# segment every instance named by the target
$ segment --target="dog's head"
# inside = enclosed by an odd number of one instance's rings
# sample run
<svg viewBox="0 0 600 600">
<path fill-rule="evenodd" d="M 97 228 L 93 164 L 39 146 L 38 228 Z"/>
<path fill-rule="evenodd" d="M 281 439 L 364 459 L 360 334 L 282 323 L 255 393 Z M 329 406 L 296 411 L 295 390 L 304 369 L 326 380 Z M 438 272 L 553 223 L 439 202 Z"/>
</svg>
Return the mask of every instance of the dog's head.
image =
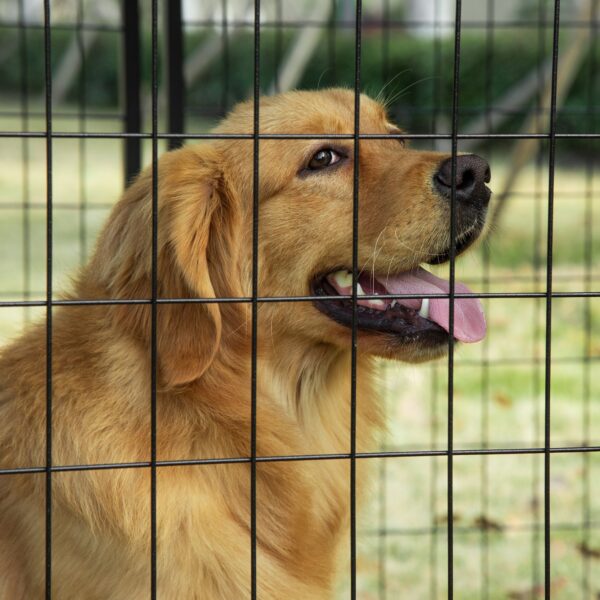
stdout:
<svg viewBox="0 0 600 600">
<path fill-rule="evenodd" d="M 354 131 L 354 94 L 347 90 L 335 89 L 316 92 L 294 92 L 263 99 L 260 106 L 260 132 L 264 134 L 301 134 L 293 139 L 260 139 L 258 169 L 258 297 L 317 296 L 313 301 L 259 303 L 259 337 L 349 348 L 353 309 L 351 299 L 336 298 L 352 294 L 354 191 L 354 140 L 343 137 L 335 139 L 308 139 L 300 137 L 336 134 L 351 135 Z M 252 287 L 253 193 L 255 178 L 252 140 L 225 138 L 211 143 L 192 146 L 161 157 L 159 172 L 159 291 L 161 296 L 219 298 L 251 295 Z M 408 294 L 423 296 L 448 293 L 449 284 L 435 277 L 419 265 L 444 263 L 450 256 L 450 200 L 452 184 L 452 160 L 448 154 L 412 151 L 402 139 L 373 138 L 359 141 L 358 234 L 356 242 L 359 295 Z M 448 345 L 448 299 L 359 299 L 356 313 L 360 351 L 411 361 L 420 361 L 442 355 Z M 180 383 L 202 375 L 224 338 L 251 332 L 243 326 L 249 311 L 247 303 L 160 305 L 159 318 L 159 353 L 174 356 L 164 368 L 166 382 Z M 103 234 L 98 252 L 110 252 L 112 268 L 98 266 L 113 295 L 129 297 L 148 295 L 151 251 L 151 173 L 145 173 L 128 191 Z M 455 245 L 457 256 L 476 240 L 483 228 L 490 192 L 486 185 L 490 177 L 488 163 L 474 155 L 456 157 Z M 461 341 L 476 341 L 482 337 L 486 326 L 477 299 L 455 299 L 454 336 Z M 388 118 L 382 105 L 365 96 L 360 97 L 360 134 L 402 133 Z M 236 107 L 217 129 L 218 134 L 247 134 L 253 132 L 253 104 L 247 102 Z M 134 329 L 148 333 L 148 307 L 140 307 Z M 457 283 L 456 292 L 467 289 Z"/>
</svg>

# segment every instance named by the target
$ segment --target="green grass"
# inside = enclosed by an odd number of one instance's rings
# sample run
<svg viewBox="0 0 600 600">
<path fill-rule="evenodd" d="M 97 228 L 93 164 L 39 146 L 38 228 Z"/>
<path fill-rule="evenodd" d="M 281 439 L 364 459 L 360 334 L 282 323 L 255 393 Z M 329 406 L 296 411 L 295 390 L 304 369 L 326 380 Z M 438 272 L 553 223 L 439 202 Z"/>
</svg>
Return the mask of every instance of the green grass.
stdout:
<svg viewBox="0 0 600 600">
<path fill-rule="evenodd" d="M 532 573 L 543 574 L 543 456 L 488 456 L 462 456 L 454 459 L 455 587 L 457 599 L 480 598 L 487 578 L 489 598 L 539 598 Z M 487 300 L 486 308 L 489 330 L 485 343 L 456 349 L 454 391 L 454 447 L 462 449 L 480 447 L 484 440 L 492 447 L 543 446 L 545 299 L 512 298 Z M 373 459 L 377 476 L 370 505 L 359 517 L 358 583 L 361 600 L 377 599 L 383 572 L 388 598 L 443 598 L 446 592 L 446 458 L 420 458 Z M 83 165 L 78 140 L 55 140 L 53 145 L 54 255 L 54 289 L 67 287 L 70 273 L 90 254 L 95 236 L 122 188 L 121 144 L 115 140 L 87 140 Z M 45 298 L 46 162 L 44 140 L 0 139 L 0 245 L 0 298 L 22 299 L 27 286 L 30 298 Z M 600 303 L 599 299 L 555 299 L 552 323 L 552 442 L 555 446 L 600 442 L 600 378 L 596 377 L 600 356 Z M 546 170 L 539 179 L 531 166 L 518 179 L 515 188 L 523 193 L 511 200 L 501 224 L 485 244 L 457 264 L 457 278 L 469 281 L 472 289 L 499 292 L 545 291 Z M 600 549 L 600 530 L 583 528 L 586 484 L 589 489 L 589 519 L 600 524 L 600 456 L 554 455 L 552 459 L 552 521 L 558 526 L 552 531 L 553 598 L 583 598 L 582 577 L 589 563 L 591 596 L 600 591 L 600 573 L 597 557 L 584 557 L 578 546 L 584 541 L 594 550 Z M 382 364 L 389 426 L 384 447 L 403 450 L 445 449 L 447 442 L 447 364 L 443 362 L 416 367 L 393 363 Z M 600 237 L 597 233 L 586 247 L 586 224 L 591 217 L 594 230 L 600 222 L 600 205 L 597 194 L 591 202 L 585 170 L 564 164 L 559 153 L 556 181 L 554 244 L 554 289 L 560 291 L 600 289 Z M 4 342 L 22 329 L 25 320 L 37 317 L 44 309 L 1 308 L 0 313 L 0 341 Z M 27 180 L 32 208 L 23 211 L 23 153 L 26 147 L 30 160 Z M 493 182 L 501 182 L 506 173 L 504 158 L 492 159 Z M 88 122 L 89 130 L 116 131 L 120 124 L 107 120 Z M 585 249 L 591 252 L 590 280 L 586 282 Z M 57 118 L 54 129 L 65 130 L 74 126 Z M 487 259 L 490 281 L 486 288 L 482 282 Z M 31 122 L 31 129 L 43 130 L 42 119 Z M 29 263 L 28 281 L 23 280 L 26 256 Z M 0 119 L 0 129 L 16 126 Z M 589 422 L 587 440 L 584 430 L 585 414 Z M 592 189 L 600 190 L 597 174 Z"/>
</svg>

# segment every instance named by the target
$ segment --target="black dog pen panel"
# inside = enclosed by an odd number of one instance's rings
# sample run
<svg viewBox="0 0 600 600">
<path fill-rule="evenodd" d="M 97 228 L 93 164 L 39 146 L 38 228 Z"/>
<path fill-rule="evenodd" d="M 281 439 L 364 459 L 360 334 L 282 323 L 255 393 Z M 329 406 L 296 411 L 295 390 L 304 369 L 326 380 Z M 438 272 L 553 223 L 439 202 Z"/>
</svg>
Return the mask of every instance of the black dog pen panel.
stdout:
<svg viewBox="0 0 600 600">
<path fill-rule="evenodd" d="M 251 598 L 258 598 L 256 471 L 262 461 L 348 461 L 350 528 L 338 596 L 342 598 L 590 598 L 599 595 L 600 507 L 596 485 L 600 445 L 598 365 L 600 358 L 599 136 L 599 0 L 502 2 L 498 0 L 326 0 L 322 2 L 273 0 L 102 0 L 8 0 L 0 5 L 0 145 L 10 167 L 0 186 L 0 240 L 5 263 L 0 276 L 0 336 L 3 342 L 42 314 L 47 319 L 46 464 L 0 470 L 0 478 L 26 475 L 46 477 L 45 597 L 52 598 L 53 478 L 90 470 L 146 469 L 151 473 L 149 598 L 157 598 L 157 483 L 162 468 L 207 468 L 220 463 L 244 466 L 250 476 Z M 293 88 L 325 88 L 339 85 L 354 90 L 354 133 L 342 137 L 354 140 L 352 335 L 350 436 L 347 454 L 260 457 L 257 453 L 257 360 L 258 308 L 262 302 L 310 302 L 312 297 L 272 298 L 260 296 L 257 251 L 262 230 L 258 209 L 261 139 L 298 137 L 260 134 L 259 96 Z M 193 457 L 165 462 L 157 455 L 157 323 L 161 305 L 190 300 L 158 297 L 158 158 L 165 150 L 218 137 L 209 131 L 236 102 L 254 99 L 253 132 L 228 137 L 253 141 L 253 260 L 251 297 L 218 299 L 251 304 L 252 353 L 250 454 L 237 457 Z M 461 349 L 449 343 L 447 359 L 418 367 L 381 362 L 388 427 L 378 452 L 364 454 L 356 444 L 358 226 L 361 218 L 359 141 L 379 137 L 360 129 L 360 93 L 384 98 L 391 118 L 409 133 L 401 135 L 415 147 L 452 152 L 452 182 L 459 153 L 477 150 L 492 164 L 491 232 L 470 258 L 455 264 L 455 184 L 451 192 L 450 328 L 453 332 L 456 275 L 474 286 L 486 309 L 489 335 L 476 347 Z M 97 465 L 55 464 L 52 452 L 53 392 L 53 307 L 68 305 L 97 305 L 101 302 L 60 299 L 66 273 L 86 261 L 99 228 L 122 189 L 148 164 L 152 169 L 152 288 L 150 297 L 118 302 L 150 305 L 152 320 L 149 460 Z M 356 471 L 359 461 L 372 461 L 376 475 L 370 504 L 356 511 Z"/>
</svg>

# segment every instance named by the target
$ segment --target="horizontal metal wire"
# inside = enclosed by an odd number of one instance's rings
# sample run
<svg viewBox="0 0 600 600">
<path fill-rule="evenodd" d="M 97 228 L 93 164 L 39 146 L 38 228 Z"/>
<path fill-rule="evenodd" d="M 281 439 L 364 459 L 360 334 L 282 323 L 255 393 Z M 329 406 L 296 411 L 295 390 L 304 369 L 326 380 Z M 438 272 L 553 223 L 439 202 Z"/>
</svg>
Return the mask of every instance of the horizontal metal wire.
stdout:
<svg viewBox="0 0 600 600">
<path fill-rule="evenodd" d="M 152 133 L 100 132 L 55 132 L 47 133 L 43 131 L 6 131 L 0 131 L 0 138 L 45 138 L 50 137 L 56 139 L 123 139 L 134 138 L 152 140 Z M 462 134 L 458 133 L 456 138 L 460 140 L 480 139 L 487 140 L 551 139 L 549 133 L 472 133 Z M 303 134 L 291 134 L 259 133 L 256 137 L 267 140 L 288 140 L 292 139 L 301 140 L 352 140 L 356 137 L 351 134 L 327 134 L 323 133 Z M 209 133 L 159 133 L 155 136 L 159 139 L 194 139 L 213 140 L 228 139 L 237 140 L 241 139 L 254 140 L 254 134 L 237 134 Z M 452 140 L 452 134 L 435 134 L 431 133 L 417 134 L 386 134 L 360 133 L 358 139 L 389 139 L 412 140 Z M 553 136 L 557 139 L 600 139 L 600 133 L 557 133 Z"/>
<path fill-rule="evenodd" d="M 0 203 L 0 210 L 12 210 L 35 209 L 42 209 L 45 211 L 47 206 L 45 202 L 9 202 L 7 203 Z M 69 210 L 80 211 L 82 210 L 81 205 L 70 203 L 53 202 L 53 210 Z M 87 203 L 85 209 L 86 211 L 101 210 L 106 210 L 114 207 L 116 203 Z"/>
<path fill-rule="evenodd" d="M 489 110 L 485 107 L 476 104 L 461 106 L 459 113 L 461 117 L 485 115 L 487 117 L 498 115 L 518 117 L 524 117 L 530 114 L 529 107 L 510 109 L 499 107 Z M 209 118 L 221 118 L 225 116 L 223 104 L 206 103 L 199 106 L 186 107 L 187 114 L 191 116 L 204 119 Z M 562 106 L 558 112 L 565 128 L 564 122 L 575 122 L 576 118 L 583 116 L 591 117 L 599 114 L 600 110 L 598 106 L 588 109 L 575 106 Z M 417 106 L 409 104 L 395 106 L 389 109 L 395 117 L 402 118 L 406 115 L 430 116 L 435 108 L 423 103 Z M 550 107 L 541 107 L 535 111 L 539 118 L 547 117 L 550 113 Z M 441 105 L 434 110 L 442 114 L 450 112 L 451 106 Z"/>
<path fill-rule="evenodd" d="M 488 285 L 501 283 L 524 282 L 539 286 L 544 274 L 543 270 L 529 275 L 498 275 L 482 277 L 470 276 L 460 278 L 461 283 L 470 284 L 484 284 Z M 553 273 L 553 279 L 565 283 L 579 284 L 584 279 L 600 279 L 600 265 L 597 272 L 591 271 L 589 273 L 581 272 L 574 275 L 570 273 Z M 46 203 L 33 203 L 16 203 L 0 204 L 0 210 L 5 209 L 18 210 L 24 208 L 46 209 Z M 0 290 L 0 298 L 12 298 L 24 295 L 22 290 Z M 114 207 L 114 203 L 95 203 L 86 205 L 86 210 L 91 209 L 106 210 Z M 73 204 L 52 203 L 54 208 L 59 207 L 63 210 L 81 210 L 80 206 Z M 28 297 L 41 297 L 45 296 L 45 291 L 35 290 L 28 290 Z M 574 195 L 573 198 L 579 198 L 582 194 Z M 545 198 L 546 194 L 540 196 Z"/>
<path fill-rule="evenodd" d="M 432 22 L 425 20 L 407 20 L 391 19 L 383 22 L 379 19 L 372 20 L 365 18 L 361 25 L 361 29 L 375 29 L 379 30 L 396 29 L 411 27 L 432 29 Z M 493 22 L 494 29 L 511 28 L 544 28 L 553 29 L 553 21 L 526 20 L 498 20 Z M 266 20 L 261 22 L 260 27 L 296 28 L 315 27 L 327 28 L 331 26 L 328 22 L 313 20 L 275 21 Z M 574 20 L 561 21 L 561 30 L 572 28 L 590 29 L 600 27 L 600 21 L 592 20 L 588 21 Z M 199 19 L 197 20 L 186 20 L 184 24 L 187 27 L 220 27 L 223 22 L 206 19 Z M 469 21 L 464 20 L 461 24 L 461 28 L 472 28 L 479 29 L 489 27 L 489 22 L 477 20 Z M 336 20 L 334 23 L 336 28 L 345 28 L 355 30 L 355 20 Z M 253 27 L 253 21 L 243 20 L 230 20 L 227 27 Z M 435 21 L 435 27 L 446 29 L 455 29 L 455 20 Z"/>
<path fill-rule="evenodd" d="M 381 20 L 373 20 L 365 19 L 362 24 L 362 28 L 371 30 L 413 28 L 432 28 L 432 21 L 418 20 L 400 20 L 394 19 L 387 21 L 383 24 Z M 115 25 L 91 23 L 52 23 L 52 29 L 58 31 L 90 31 L 122 33 L 123 27 Z M 327 29 L 332 25 L 326 21 L 307 20 L 281 21 L 265 20 L 260 23 L 261 28 L 293 29 L 311 27 Z M 553 23 L 549 21 L 518 20 L 499 20 L 492 23 L 495 29 L 553 28 Z M 567 20 L 561 23 L 561 30 L 568 29 L 596 29 L 600 27 L 600 21 Z M 223 22 L 219 20 L 198 19 L 200 20 L 187 20 L 183 23 L 186 28 L 222 28 Z M 43 23 L 23 23 L 8 21 L 0 21 L 0 28 L 31 29 L 44 30 Z M 254 28 L 254 21 L 244 20 L 227 20 L 227 26 L 234 28 Z M 462 22 L 461 27 L 479 29 L 489 25 L 486 21 L 474 20 Z M 355 29 L 355 22 L 351 20 L 335 20 L 335 28 Z M 435 26 L 444 29 L 454 28 L 454 21 L 436 21 Z"/>
<path fill-rule="evenodd" d="M 383 529 L 368 529 L 358 532 L 363 536 L 421 536 L 443 534 L 447 532 L 447 527 L 443 525 L 437 525 L 428 527 L 394 527 Z M 519 523 L 498 521 L 498 534 L 529 532 L 534 531 L 543 531 L 544 526 L 543 523 Z M 570 523 L 553 523 L 550 528 L 554 531 L 580 531 L 587 527 L 594 529 L 600 528 L 600 522 L 596 521 L 588 521 L 590 522 Z M 495 528 L 475 525 L 457 525 L 455 522 L 454 529 L 454 533 L 466 535 L 471 534 L 480 534 L 483 529 L 493 533 Z"/>
<path fill-rule="evenodd" d="M 53 117 L 80 121 L 89 119 L 106 120 L 121 120 L 125 118 L 124 113 L 115 113 L 90 111 L 80 112 L 64 110 L 58 110 L 53 112 Z M 501 107 L 497 107 L 490 111 L 484 106 L 463 106 L 460 110 L 460 115 L 469 115 L 494 114 L 514 116 L 528 115 L 530 111 L 526 108 L 516 109 L 505 109 Z M 588 109 L 574 106 L 567 106 L 560 109 L 561 118 L 585 116 L 592 116 L 600 114 L 600 106 L 592 107 Z M 185 109 L 190 114 L 202 117 L 211 116 L 223 117 L 223 105 L 202 105 L 202 109 L 191 107 Z M 403 113 L 430 115 L 434 107 L 426 105 L 395 107 Z M 23 110 L 0 109 L 0 117 L 21 117 L 25 114 Z M 26 112 L 28 117 L 44 118 L 44 111 L 30 110 Z M 540 107 L 536 112 L 540 117 L 550 113 L 550 108 Z M 442 106 L 437 109 L 443 112 L 450 111 L 451 107 Z"/>
<path fill-rule="evenodd" d="M 125 29 L 120 26 L 106 24 L 88 23 L 67 24 L 53 23 L 51 26 L 51 30 L 58 31 L 89 31 L 115 33 L 122 33 Z M 46 26 L 42 23 L 35 23 L 31 22 L 21 23 L 14 21 L 0 21 L 0 28 L 8 29 L 9 28 L 13 28 L 21 30 L 44 30 Z"/>
<path fill-rule="evenodd" d="M 18 202 L 0 202 L 0 210 L 46 209 L 46 203 L 38 201 Z M 531 281 L 535 277 L 528 275 L 520 275 L 517 274 L 509 276 L 495 276 L 489 281 L 498 282 Z M 521 200 L 538 200 L 541 198 L 546 198 L 547 194 L 528 192 L 510 192 L 509 196 L 512 198 L 517 198 Z M 86 210 L 93 210 L 100 209 L 104 210 L 113 208 L 116 202 L 88 202 L 86 205 Z M 53 208 L 57 210 L 68 210 L 81 211 L 81 206 L 77 204 L 64 202 L 53 202 Z M 569 193 L 559 192 L 555 195 L 559 200 L 578 199 L 584 199 L 585 192 L 577 192 Z M 572 275 L 558 273 L 554 278 L 561 279 L 578 279 Z M 482 277 L 471 277 L 468 279 L 460 280 L 465 283 L 469 281 L 474 282 L 480 282 Z M 598 273 L 600 274 L 600 265 Z"/>
<path fill-rule="evenodd" d="M 497 449 L 503 449 L 508 450 L 524 448 L 535 448 L 543 446 L 543 442 L 534 437 L 528 436 L 520 440 L 510 439 L 496 439 L 494 443 L 490 445 L 489 438 L 485 441 L 479 440 L 471 442 L 467 441 L 461 439 L 457 446 L 462 450 L 476 450 L 484 448 L 489 448 L 493 446 Z M 407 443 L 403 444 L 397 443 L 392 444 L 388 443 L 377 449 L 380 452 L 394 452 L 447 451 L 447 446 L 440 441 L 430 444 L 425 444 Z M 562 438 L 554 444 L 557 447 L 566 448 L 595 445 L 579 439 L 566 438 Z M 532 397 L 527 400 L 537 402 L 537 398 Z M 439 363 L 440 368 L 443 363 Z"/>
<path fill-rule="evenodd" d="M 30 307 L 51 305 L 56 306 L 119 305 L 136 305 L 151 304 L 152 299 L 79 299 L 75 300 L 57 299 L 50 302 L 43 300 L 11 301 L 0 301 L 0 307 Z M 252 303 L 252 297 L 226 297 L 222 298 L 156 298 L 156 304 L 198 304 L 233 303 Z M 491 292 L 487 293 L 456 293 L 451 296 L 457 298 L 477 298 L 481 299 L 490 298 L 547 298 L 548 294 L 544 292 Z M 290 302 L 353 300 L 351 295 L 319 296 L 305 296 L 275 297 L 258 297 L 256 301 L 265 303 Z M 382 294 L 360 296 L 360 300 L 390 299 L 388 300 L 399 299 L 450 298 L 450 294 Z M 549 295 L 553 298 L 591 298 L 600 297 L 600 291 L 553 292 Z"/>
<path fill-rule="evenodd" d="M 339 453 L 287 455 L 271 456 L 241 457 L 168 460 L 156 460 L 156 467 L 172 467 L 195 466 L 218 464 L 245 464 L 253 461 L 268 463 L 325 460 L 350 460 L 354 456 L 358 459 L 407 458 L 432 457 L 462 456 L 519 455 L 542 455 L 547 451 L 553 454 L 600 453 L 600 446 L 571 446 L 546 448 L 542 447 L 496 448 L 454 449 L 450 452 L 446 450 L 381 451 L 368 453 Z M 138 468 L 150 468 L 153 464 L 150 460 L 133 462 L 63 465 L 52 465 L 49 469 L 53 472 L 70 472 Z M 0 469 L 0 475 L 10 475 L 46 473 L 46 467 L 30 467 L 6 468 Z"/>
<path fill-rule="evenodd" d="M 527 366 L 543 364 L 545 360 L 543 357 L 537 357 L 531 356 L 529 357 L 517 357 L 511 358 L 491 357 L 488 359 L 481 359 L 477 360 L 471 359 L 461 359 L 456 361 L 459 367 L 470 367 L 489 368 L 511 366 Z M 561 356 L 557 357 L 553 356 L 552 360 L 553 364 L 580 364 L 590 362 L 600 361 L 600 354 L 573 357 L 567 356 Z"/>
<path fill-rule="evenodd" d="M 91 119 L 98 120 L 120 120 L 124 119 L 124 115 L 121 113 L 111 113 L 87 111 L 83 113 L 68 111 L 55 111 L 53 114 L 53 118 L 62 119 L 71 119 L 79 121 Z M 22 117 L 26 114 L 28 118 L 44 118 L 44 112 L 40 111 L 32 111 L 30 110 L 26 112 L 19 110 L 0 110 L 0 117 L 4 117 L 8 118 L 13 117 L 17 118 Z"/>
</svg>

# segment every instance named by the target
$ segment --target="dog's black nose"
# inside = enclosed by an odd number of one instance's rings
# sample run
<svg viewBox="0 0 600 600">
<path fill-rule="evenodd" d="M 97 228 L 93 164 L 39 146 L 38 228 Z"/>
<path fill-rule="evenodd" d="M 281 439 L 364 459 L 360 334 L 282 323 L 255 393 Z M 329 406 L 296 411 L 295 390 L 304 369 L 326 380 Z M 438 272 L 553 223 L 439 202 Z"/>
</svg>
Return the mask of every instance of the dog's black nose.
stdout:
<svg viewBox="0 0 600 600">
<path fill-rule="evenodd" d="M 489 164 L 482 158 L 473 154 L 468 155 L 461 155 L 456 157 L 456 200 L 460 202 L 470 202 L 478 204 L 487 204 L 491 193 L 485 184 L 489 182 L 491 176 Z M 441 163 L 434 177 L 434 183 L 439 193 L 444 197 L 450 199 L 452 186 L 452 158 L 448 158 Z"/>
</svg>

